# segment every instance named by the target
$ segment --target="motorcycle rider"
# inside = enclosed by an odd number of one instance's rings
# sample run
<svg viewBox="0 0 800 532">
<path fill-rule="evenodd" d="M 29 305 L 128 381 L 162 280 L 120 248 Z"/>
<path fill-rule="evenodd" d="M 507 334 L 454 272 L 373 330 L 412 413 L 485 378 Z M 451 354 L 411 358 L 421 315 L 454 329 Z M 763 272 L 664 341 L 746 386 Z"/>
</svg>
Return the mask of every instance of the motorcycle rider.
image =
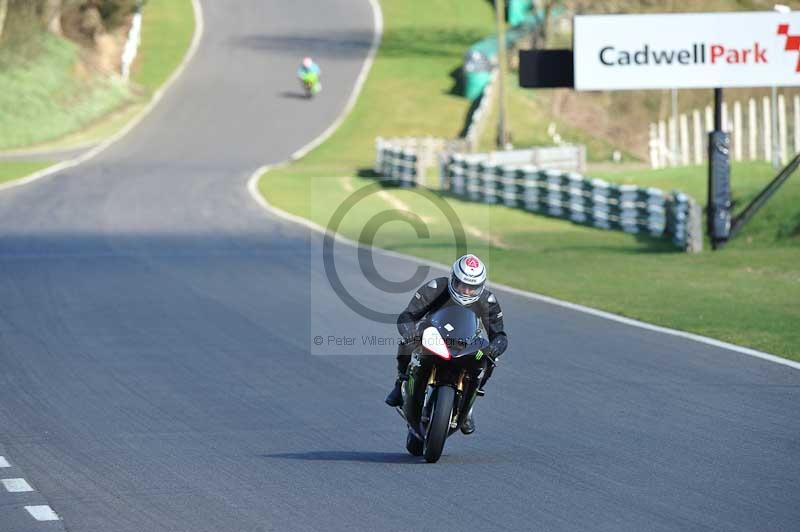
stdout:
<svg viewBox="0 0 800 532">
<path fill-rule="evenodd" d="M 313 61 L 311 57 L 305 57 L 297 71 L 297 76 L 302 83 L 305 83 L 307 79 L 311 78 L 314 82 L 312 89 L 312 93 L 315 94 L 321 90 L 321 68 Z"/>
<path fill-rule="evenodd" d="M 399 316 L 397 322 L 398 330 L 403 340 L 398 347 L 397 358 L 397 368 L 398 374 L 394 387 L 384 402 L 393 407 L 402 406 L 403 402 L 401 387 L 403 381 L 407 379 L 407 368 L 417 340 L 417 324 L 424 316 L 437 310 L 450 301 L 469 308 L 479 317 L 487 334 L 490 344 L 484 352 L 494 360 L 506 350 L 508 342 L 503 323 L 503 314 L 495 295 L 485 288 L 487 274 L 485 266 L 477 256 L 470 254 L 461 257 L 453 263 L 450 278 L 442 277 L 434 279 L 418 289 L 403 312 Z M 471 409 L 461 429 L 464 434 L 471 434 L 476 430 Z M 478 390 L 478 395 L 484 395 L 483 389 L 492 372 L 489 368 Z"/>
</svg>

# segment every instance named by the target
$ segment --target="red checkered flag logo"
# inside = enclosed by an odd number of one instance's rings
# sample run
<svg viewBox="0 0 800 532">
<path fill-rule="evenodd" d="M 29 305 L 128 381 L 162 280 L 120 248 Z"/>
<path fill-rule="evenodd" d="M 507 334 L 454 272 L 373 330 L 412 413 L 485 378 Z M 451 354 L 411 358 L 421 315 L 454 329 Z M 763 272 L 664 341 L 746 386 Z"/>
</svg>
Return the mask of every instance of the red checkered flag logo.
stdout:
<svg viewBox="0 0 800 532">
<path fill-rule="evenodd" d="M 778 24 L 777 35 L 784 35 L 786 38 L 785 51 L 795 51 L 799 53 L 798 60 L 795 71 L 800 73 L 800 35 L 789 35 L 789 24 Z"/>
</svg>

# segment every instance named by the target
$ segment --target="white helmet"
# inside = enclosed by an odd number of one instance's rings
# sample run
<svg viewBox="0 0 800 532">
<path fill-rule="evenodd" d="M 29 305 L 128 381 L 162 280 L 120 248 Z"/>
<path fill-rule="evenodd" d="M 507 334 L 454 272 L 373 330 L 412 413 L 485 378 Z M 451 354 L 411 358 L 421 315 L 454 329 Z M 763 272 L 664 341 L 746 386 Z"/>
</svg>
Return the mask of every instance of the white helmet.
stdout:
<svg viewBox="0 0 800 532">
<path fill-rule="evenodd" d="M 480 297 L 483 291 L 486 279 L 486 269 L 482 261 L 475 255 L 469 254 L 461 257 L 454 262 L 448 286 L 450 294 L 455 301 L 462 305 L 466 305 L 476 302 Z"/>
<path fill-rule="evenodd" d="M 313 66 L 313 61 L 310 57 L 306 57 L 302 60 L 302 64 L 304 68 L 309 69 Z"/>
</svg>

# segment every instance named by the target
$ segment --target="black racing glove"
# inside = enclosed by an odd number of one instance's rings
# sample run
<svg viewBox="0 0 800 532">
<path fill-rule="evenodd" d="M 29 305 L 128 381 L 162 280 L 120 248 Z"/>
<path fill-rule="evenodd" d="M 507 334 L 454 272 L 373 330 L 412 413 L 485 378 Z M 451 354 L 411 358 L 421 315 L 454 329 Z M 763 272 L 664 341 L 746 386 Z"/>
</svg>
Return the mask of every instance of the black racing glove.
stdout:
<svg viewBox="0 0 800 532">
<path fill-rule="evenodd" d="M 492 360 L 497 361 L 503 353 L 507 347 L 507 337 L 503 334 L 498 334 L 487 347 L 484 351 Z"/>
</svg>

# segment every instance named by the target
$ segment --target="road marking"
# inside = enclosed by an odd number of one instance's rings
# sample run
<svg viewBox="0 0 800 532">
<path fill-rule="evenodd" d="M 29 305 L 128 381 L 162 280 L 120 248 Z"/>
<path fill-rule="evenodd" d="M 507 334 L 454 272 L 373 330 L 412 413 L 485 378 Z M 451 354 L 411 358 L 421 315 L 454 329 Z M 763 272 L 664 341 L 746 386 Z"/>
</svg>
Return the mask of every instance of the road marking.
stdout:
<svg viewBox="0 0 800 532">
<path fill-rule="evenodd" d="M 488 243 L 497 248 L 504 249 L 510 249 L 511 247 L 504 241 L 500 238 L 496 236 L 487 233 L 469 224 L 465 224 L 464 227 L 467 232 L 471 235 Z"/>
<path fill-rule="evenodd" d="M 60 517 L 53 511 L 49 505 L 35 505 L 31 506 L 26 506 L 24 507 L 32 517 L 38 521 L 53 521 L 60 520 Z"/>
<path fill-rule="evenodd" d="M 353 186 L 351 177 L 347 176 L 339 178 L 342 184 L 342 185 L 347 192 L 353 192 L 354 190 L 354 186 Z"/>
<path fill-rule="evenodd" d="M 9 463 L 4 456 L 0 456 L 0 468 L 7 468 L 11 467 Z"/>
<path fill-rule="evenodd" d="M 30 492 L 34 490 L 28 483 L 24 478 L 10 478 L 8 479 L 0 479 L 0 483 L 2 483 L 8 492 Z"/>
<path fill-rule="evenodd" d="M 195 29 L 190 47 L 180 64 L 170 77 L 154 95 L 150 101 L 142 111 L 115 134 L 88 151 L 72 159 L 58 163 L 22 178 L 0 185 L 0 191 L 29 184 L 35 181 L 81 164 L 91 159 L 124 137 L 148 116 L 161 100 L 166 92 L 177 80 L 181 76 L 189 62 L 193 57 L 198 49 L 201 37 L 204 31 L 204 22 L 202 8 L 199 0 L 192 0 L 195 22 Z"/>
<path fill-rule="evenodd" d="M 415 214 L 410 206 L 392 194 L 385 190 L 381 190 L 376 194 L 394 209 L 406 213 Z M 429 217 L 416 215 L 425 223 L 430 223 L 434 220 Z"/>
</svg>

